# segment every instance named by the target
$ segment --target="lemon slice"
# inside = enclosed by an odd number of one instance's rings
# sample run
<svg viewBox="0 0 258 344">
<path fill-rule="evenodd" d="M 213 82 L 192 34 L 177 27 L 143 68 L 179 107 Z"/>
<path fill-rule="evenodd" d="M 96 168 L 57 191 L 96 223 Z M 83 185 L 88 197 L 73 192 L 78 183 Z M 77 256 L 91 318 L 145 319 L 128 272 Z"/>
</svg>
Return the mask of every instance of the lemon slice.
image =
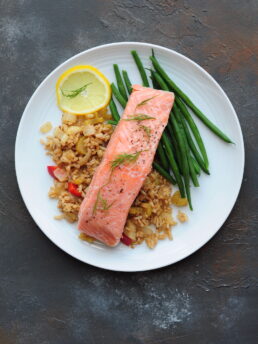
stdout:
<svg viewBox="0 0 258 344">
<path fill-rule="evenodd" d="M 82 115 L 95 112 L 107 106 L 110 100 L 111 92 L 110 84 L 107 78 L 95 67 L 88 65 L 78 65 L 67 70 L 60 76 L 56 84 L 56 92 L 58 105 L 62 111 L 71 113 L 77 115 Z"/>
</svg>

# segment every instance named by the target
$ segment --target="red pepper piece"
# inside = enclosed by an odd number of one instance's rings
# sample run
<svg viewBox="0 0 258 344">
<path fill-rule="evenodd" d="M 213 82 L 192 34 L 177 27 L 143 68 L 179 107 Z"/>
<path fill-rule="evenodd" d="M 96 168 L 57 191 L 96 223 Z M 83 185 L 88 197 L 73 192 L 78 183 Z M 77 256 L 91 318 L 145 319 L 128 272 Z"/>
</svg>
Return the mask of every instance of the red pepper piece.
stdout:
<svg viewBox="0 0 258 344">
<path fill-rule="evenodd" d="M 69 182 L 68 185 L 68 191 L 72 194 L 78 197 L 81 197 L 82 195 L 80 191 L 78 190 L 78 186 L 75 184 L 71 182 Z"/>
<path fill-rule="evenodd" d="M 132 243 L 132 239 L 127 236 L 127 235 L 123 233 L 121 238 L 120 241 L 124 244 L 128 246 L 130 246 Z"/>
<path fill-rule="evenodd" d="M 54 176 L 54 171 L 59 167 L 57 166 L 47 166 L 47 168 L 49 175 L 56 179 L 55 174 Z"/>
</svg>

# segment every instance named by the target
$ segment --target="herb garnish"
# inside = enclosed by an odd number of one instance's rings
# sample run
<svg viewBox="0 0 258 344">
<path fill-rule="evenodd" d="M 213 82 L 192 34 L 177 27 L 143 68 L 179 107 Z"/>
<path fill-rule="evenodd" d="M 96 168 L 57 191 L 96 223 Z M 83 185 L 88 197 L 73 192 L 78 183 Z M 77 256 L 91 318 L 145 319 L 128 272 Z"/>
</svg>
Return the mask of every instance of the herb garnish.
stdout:
<svg viewBox="0 0 258 344">
<path fill-rule="evenodd" d="M 106 211 L 110 209 L 114 202 L 108 204 L 107 200 L 102 197 L 100 191 L 101 193 L 102 186 L 98 192 L 97 196 L 93 209 L 93 215 L 95 215 L 97 210 L 98 210 L 98 207 L 100 207 L 99 210 L 101 210 Z"/>
<path fill-rule="evenodd" d="M 142 151 L 138 151 L 138 152 L 131 154 L 123 153 L 118 155 L 116 159 L 111 162 L 111 169 L 112 171 L 117 167 L 123 164 L 128 164 L 137 160 L 139 156 Z"/>
<path fill-rule="evenodd" d="M 151 130 L 152 129 L 144 125 L 140 125 L 139 127 L 144 130 L 144 131 L 148 137 L 149 138 L 150 138 Z"/>
<path fill-rule="evenodd" d="M 139 151 L 132 154 L 123 153 L 118 155 L 116 159 L 112 161 L 111 162 L 111 173 L 108 182 L 105 184 L 99 189 L 95 203 L 94 202 L 93 213 L 91 214 L 95 215 L 98 209 L 99 210 L 106 211 L 110 209 L 112 206 L 114 202 L 108 204 L 108 201 L 102 197 L 101 192 L 101 191 L 105 186 L 109 184 L 114 169 L 122 164 L 128 164 L 137 160 L 139 156 L 142 151 Z"/>
<path fill-rule="evenodd" d="M 146 114 L 139 114 L 141 113 L 135 115 L 135 116 L 125 119 L 125 121 L 131 121 L 135 120 L 138 121 L 142 121 L 146 120 L 155 119 L 155 117 L 152 117 Z"/>
<path fill-rule="evenodd" d="M 137 104 L 136 108 L 144 105 L 149 101 L 154 98 L 158 96 L 154 96 L 152 97 L 151 97 L 147 99 L 144 100 L 138 104 Z"/>
<path fill-rule="evenodd" d="M 79 88 L 74 90 L 64 90 L 60 89 L 63 96 L 70 98 L 74 98 L 82 92 L 91 84 L 93 83 L 89 83 L 87 84 L 86 84 Z"/>
<path fill-rule="evenodd" d="M 122 164 L 128 164 L 128 163 L 136 161 L 139 156 L 141 152 L 141 151 L 131 154 L 124 153 L 120 154 L 119 154 L 115 160 L 111 161 L 111 173 L 108 182 L 101 187 L 98 192 L 96 200 L 94 204 L 93 211 L 93 215 L 95 215 L 97 210 L 101 210 L 106 211 L 110 209 L 114 202 L 108 205 L 108 201 L 102 197 L 101 193 L 101 189 L 105 187 L 110 181 L 114 169 Z"/>
</svg>

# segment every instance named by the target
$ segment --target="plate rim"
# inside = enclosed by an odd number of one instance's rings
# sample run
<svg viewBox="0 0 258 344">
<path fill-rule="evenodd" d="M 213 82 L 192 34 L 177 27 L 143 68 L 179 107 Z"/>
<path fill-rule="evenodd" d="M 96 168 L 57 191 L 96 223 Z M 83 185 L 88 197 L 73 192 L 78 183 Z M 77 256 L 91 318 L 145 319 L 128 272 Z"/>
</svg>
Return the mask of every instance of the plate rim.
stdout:
<svg viewBox="0 0 258 344">
<path fill-rule="evenodd" d="M 22 199 L 30 215 L 38 227 L 49 240 L 65 253 L 82 262 L 105 270 L 121 272 L 134 272 L 149 271 L 165 267 L 176 263 L 189 257 L 210 241 L 217 233 L 223 225 L 230 215 L 237 201 L 242 185 L 245 167 L 245 149 L 243 135 L 240 123 L 236 112 L 229 98 L 223 89 L 211 74 L 210 74 L 202 67 L 197 63 L 188 57 L 172 49 L 159 45 L 146 42 L 126 41 L 122 41 L 120 42 L 116 42 L 98 45 L 94 47 L 85 50 L 68 58 L 51 71 L 40 83 L 34 91 L 26 105 L 19 122 L 15 142 L 15 170 L 17 182 Z M 131 269 L 110 267 L 103 264 L 95 264 L 91 262 L 87 262 L 67 249 L 62 247 L 51 238 L 46 231 L 43 230 L 38 222 L 29 210 L 29 206 L 25 195 L 22 191 L 21 182 L 21 176 L 19 176 L 18 167 L 18 143 L 23 124 L 25 120 L 25 114 L 34 98 L 40 90 L 43 84 L 47 82 L 57 70 L 74 59 L 78 58 L 86 53 L 108 47 L 115 46 L 120 46 L 122 45 L 126 46 L 131 45 L 140 46 L 150 48 L 157 48 L 174 54 L 196 67 L 200 71 L 218 87 L 222 93 L 225 99 L 230 107 L 236 123 L 239 134 L 240 142 L 241 142 L 240 149 L 242 157 L 241 166 L 241 176 L 239 184 L 237 187 L 235 199 L 224 220 L 214 232 L 206 239 L 187 253 L 180 256 L 175 260 L 165 263 L 156 263 L 151 267 Z"/>
</svg>

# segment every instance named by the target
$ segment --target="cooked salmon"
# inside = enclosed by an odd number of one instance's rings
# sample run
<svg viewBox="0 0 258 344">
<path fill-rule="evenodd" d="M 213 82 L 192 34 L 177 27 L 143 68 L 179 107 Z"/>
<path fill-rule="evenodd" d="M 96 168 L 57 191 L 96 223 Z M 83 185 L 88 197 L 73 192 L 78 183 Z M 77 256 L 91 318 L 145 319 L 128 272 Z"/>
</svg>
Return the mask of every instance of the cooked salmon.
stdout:
<svg viewBox="0 0 258 344">
<path fill-rule="evenodd" d="M 93 177 L 85 198 L 80 206 L 78 229 L 84 233 L 101 241 L 110 246 L 114 246 L 118 244 L 122 235 L 129 210 L 132 204 L 140 190 L 145 179 L 151 170 L 152 164 L 157 147 L 163 131 L 168 122 L 169 114 L 173 105 L 174 99 L 174 93 L 143 87 L 135 84 L 122 117 L 114 131 L 112 136 L 109 142 L 102 160 Z"/>
</svg>

